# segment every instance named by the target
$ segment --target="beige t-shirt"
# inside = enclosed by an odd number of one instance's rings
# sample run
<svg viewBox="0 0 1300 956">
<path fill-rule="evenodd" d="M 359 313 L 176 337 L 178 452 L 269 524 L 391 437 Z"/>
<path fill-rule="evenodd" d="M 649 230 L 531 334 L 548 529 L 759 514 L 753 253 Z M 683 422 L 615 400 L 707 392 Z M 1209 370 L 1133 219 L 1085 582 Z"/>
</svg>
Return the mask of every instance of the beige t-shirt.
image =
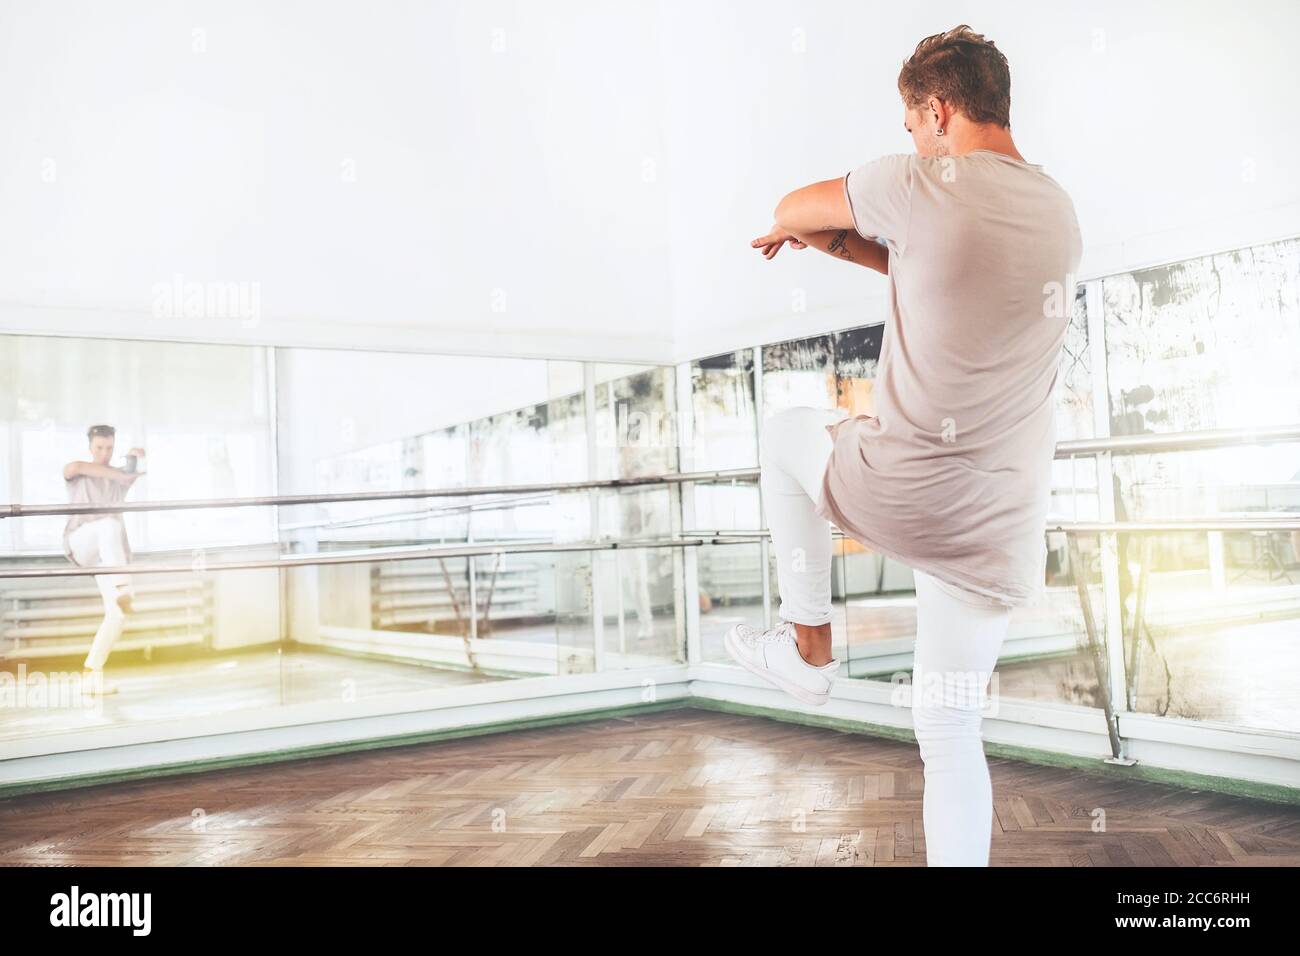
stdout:
<svg viewBox="0 0 1300 956">
<path fill-rule="evenodd" d="M 849 417 L 829 427 L 835 445 L 824 476 L 819 512 L 864 545 L 936 578 L 950 593 L 972 602 L 1013 607 L 1031 603 L 1042 594 L 1046 556 L 1045 532 L 1056 431 L 1054 398 L 1060 355 L 1071 313 L 1082 243 L 1071 199 L 1041 168 L 985 149 L 958 156 L 926 158 L 908 154 L 888 155 L 849 172 L 844 183 L 858 233 L 884 243 L 889 251 L 889 305 L 874 390 L 875 414 Z"/>
<path fill-rule="evenodd" d="M 103 477 L 79 475 L 65 481 L 70 504 L 110 505 L 124 501 L 128 485 Z M 131 552 L 122 515 L 115 513 L 106 514 L 81 513 L 68 516 L 63 535 L 63 546 L 65 557 L 74 564 L 78 564 L 71 542 L 72 535 L 79 527 L 94 521 L 112 521 L 121 537 L 123 552 L 129 564 L 131 557 Z"/>
</svg>

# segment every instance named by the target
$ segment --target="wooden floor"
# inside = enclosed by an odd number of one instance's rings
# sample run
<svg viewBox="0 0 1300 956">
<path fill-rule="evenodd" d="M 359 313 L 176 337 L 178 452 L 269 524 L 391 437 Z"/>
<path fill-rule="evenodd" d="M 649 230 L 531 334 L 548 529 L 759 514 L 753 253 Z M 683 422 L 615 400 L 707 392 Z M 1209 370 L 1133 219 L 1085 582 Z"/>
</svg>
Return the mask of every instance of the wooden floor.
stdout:
<svg viewBox="0 0 1300 956">
<path fill-rule="evenodd" d="M 920 866 L 926 862 L 922 824 L 922 766 L 913 744 L 698 709 L 678 709 L 631 717 L 0 800 L 0 865 L 833 865 Z M 992 865 L 1113 866 L 1300 865 L 1300 808 L 991 758 L 995 803 Z M 1105 832 L 1093 832 L 1097 811 L 1105 813 Z"/>
</svg>

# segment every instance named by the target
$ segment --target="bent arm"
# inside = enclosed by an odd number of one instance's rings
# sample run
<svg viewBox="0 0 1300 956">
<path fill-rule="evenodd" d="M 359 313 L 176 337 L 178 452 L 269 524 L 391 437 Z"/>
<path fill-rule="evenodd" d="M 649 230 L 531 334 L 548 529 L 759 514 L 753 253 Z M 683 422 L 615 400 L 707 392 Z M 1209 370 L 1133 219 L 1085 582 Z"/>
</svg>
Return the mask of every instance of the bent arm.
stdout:
<svg viewBox="0 0 1300 956">
<path fill-rule="evenodd" d="M 777 206 L 774 217 L 777 224 L 792 232 L 816 233 L 824 231 L 844 229 L 853 230 L 855 226 L 844 190 L 844 178 L 839 178 L 815 183 L 787 194 Z"/>
<path fill-rule="evenodd" d="M 844 190 L 843 177 L 812 184 L 790 193 L 781 200 L 775 212 L 775 223 L 807 245 L 846 261 L 870 268 L 888 275 L 888 249 L 875 241 L 864 238 L 858 234 Z"/>
<path fill-rule="evenodd" d="M 874 241 L 863 238 L 851 229 L 839 229 L 806 234 L 790 231 L 802 242 L 809 246 L 846 261 L 873 269 L 883 274 L 888 274 L 889 253 L 886 247 Z"/>
<path fill-rule="evenodd" d="M 136 475 L 111 466 L 100 465 L 94 462 L 74 461 L 64 466 L 63 473 L 66 481 L 79 476 L 107 478 L 125 484 L 131 484 L 137 479 Z"/>
</svg>

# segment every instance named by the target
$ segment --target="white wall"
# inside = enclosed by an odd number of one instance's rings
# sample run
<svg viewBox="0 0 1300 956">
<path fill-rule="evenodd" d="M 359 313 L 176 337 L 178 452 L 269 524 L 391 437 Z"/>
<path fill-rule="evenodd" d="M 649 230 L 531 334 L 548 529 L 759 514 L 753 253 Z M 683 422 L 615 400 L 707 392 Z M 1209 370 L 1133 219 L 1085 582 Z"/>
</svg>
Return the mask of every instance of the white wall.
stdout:
<svg viewBox="0 0 1300 956">
<path fill-rule="evenodd" d="M 1261 0 L 1242 6 L 1109 0 L 1082 5 L 979 1 L 885 6 L 838 0 L 583 0 L 264 3 L 7 1 L 0 32 L 0 329 L 659 362 L 879 320 L 884 280 L 809 252 L 765 262 L 748 247 L 784 191 L 909 146 L 894 85 L 899 65 L 920 37 L 964 21 L 998 41 L 1013 65 L 1013 125 L 1021 150 L 1074 194 L 1087 247 L 1084 269 L 1089 276 L 1300 232 L 1296 129 L 1286 107 L 1299 91 L 1291 42 L 1300 30 L 1300 4 Z M 260 320 L 154 318 L 155 286 L 179 274 L 192 281 L 256 284 Z"/>
</svg>

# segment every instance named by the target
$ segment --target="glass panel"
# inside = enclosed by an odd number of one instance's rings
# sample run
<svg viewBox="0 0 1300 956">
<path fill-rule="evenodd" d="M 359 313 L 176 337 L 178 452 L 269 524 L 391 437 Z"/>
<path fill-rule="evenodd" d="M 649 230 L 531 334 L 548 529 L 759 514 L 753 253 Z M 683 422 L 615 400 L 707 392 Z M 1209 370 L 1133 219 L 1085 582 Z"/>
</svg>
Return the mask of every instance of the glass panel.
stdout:
<svg viewBox="0 0 1300 956">
<path fill-rule="evenodd" d="M 679 550 L 665 548 L 622 548 L 596 555 L 596 573 L 600 588 L 606 668 L 622 668 L 684 659 L 684 640 L 676 598 L 680 585 Z M 664 538 L 671 536 L 671 511 L 676 488 L 654 487 L 599 493 L 602 536 L 627 543 Z"/>
<path fill-rule="evenodd" d="M 595 651 L 595 628 L 593 577 L 593 552 L 559 552 L 551 556 L 556 599 L 555 616 L 557 675 L 592 673 L 596 670 Z"/>
<path fill-rule="evenodd" d="M 690 469 L 695 471 L 722 470 L 758 467 L 753 348 L 694 361 L 690 364 L 694 445 Z M 762 628 L 766 623 L 763 604 L 764 588 L 763 545 L 756 539 L 754 544 L 705 546 L 694 550 L 697 572 L 702 659 L 709 661 L 732 663 L 722 643 L 726 631 L 739 622 Z M 690 488 L 693 517 L 688 530 L 719 531 L 756 531 L 762 528 L 760 499 L 757 480 L 697 483 Z"/>
<path fill-rule="evenodd" d="M 753 544 L 707 545 L 696 548 L 702 654 L 704 661 L 732 663 L 723 645 L 723 638 L 726 632 L 738 622 L 760 628 L 764 626 L 762 546 L 757 542 Z"/>
<path fill-rule="evenodd" d="M 761 530 L 759 489 L 757 481 L 728 481 L 695 484 L 695 524 L 697 530 L 752 531 Z"/>
<path fill-rule="evenodd" d="M 836 407 L 837 387 L 834 363 L 834 337 L 829 334 L 810 338 L 764 346 L 762 350 L 763 374 L 763 413 L 764 419 L 786 408 L 805 406 L 830 409 Z"/>
<path fill-rule="evenodd" d="M 98 423 L 117 427 L 112 464 L 121 465 L 128 450 L 137 446 L 146 450 L 146 473 L 130 488 L 129 501 L 267 495 L 273 491 L 272 447 L 267 384 L 266 350 L 260 348 L 3 335 L 0 345 L 0 420 L 5 423 L 8 497 L 29 504 L 66 502 L 67 492 L 61 470 L 71 460 L 88 460 L 87 428 Z M 265 508 L 133 513 L 125 517 L 131 548 L 140 553 L 273 541 L 275 525 Z M 39 517 L 0 523 L 8 551 L 33 555 L 62 553 L 63 517 Z"/>
<path fill-rule="evenodd" d="M 1119 535 L 1120 585 L 1127 655 L 1137 674 L 1131 704 L 1140 711 L 1284 730 L 1300 728 L 1300 710 L 1282 677 L 1296 663 L 1300 584 L 1300 531 L 1182 532 Z M 1140 520 L 1191 514 L 1300 513 L 1300 442 L 1269 445 L 1127 456 L 1114 460 L 1118 519 Z M 1147 570 L 1140 616 L 1138 606 L 1144 566 Z M 1139 615 L 1142 623 L 1135 642 L 1134 627 Z"/>
<path fill-rule="evenodd" d="M 134 603 L 106 669 L 119 694 L 87 700 L 52 697 L 0 713 L 0 738 L 263 709 L 278 704 L 350 701 L 505 678 L 632 668 L 685 660 L 682 550 L 650 547 L 373 561 L 287 570 L 209 571 L 217 561 L 299 552 L 437 544 L 658 539 L 681 527 L 676 486 L 602 491 L 512 493 L 311 506 L 130 514 L 123 519 L 136 558 L 174 562 L 175 573 L 136 576 Z M 269 349 L 8 336 L 0 338 L 0 439 L 8 452 L 0 492 L 14 502 L 61 501 L 61 467 L 85 449 L 85 426 L 105 420 L 119 427 L 118 450 L 143 445 L 149 467 L 131 497 L 157 499 L 274 494 L 277 431 L 280 492 L 442 489 L 656 475 L 677 470 L 676 369 L 660 367 L 297 349 Z M 1300 239 L 1103 279 L 1111 430 L 1117 435 L 1300 422 L 1300 279 Z M 1295 669 L 1300 532 L 1120 534 L 1120 615 L 1130 682 L 1127 705 L 1139 711 L 1294 733 L 1300 717 L 1287 677 Z M 799 404 L 869 413 L 883 327 L 876 325 L 691 362 L 694 470 L 745 468 L 757 465 L 755 361 L 762 361 L 764 415 Z M 1300 512 L 1300 442 L 1114 458 L 1118 519 L 1203 513 Z M 1075 576 L 1085 577 L 1098 625 L 1105 625 L 1098 536 L 1080 536 L 1081 567 L 1073 567 L 1064 534 L 1048 535 L 1047 592 L 1040 604 L 1017 611 L 997 670 L 1003 697 L 1101 706 L 1100 683 L 1079 605 Z M 105 607 L 93 577 L 0 580 L 0 675 L 54 688 L 74 686 Z M 916 624 L 911 570 L 837 536 L 833 568 L 834 652 L 849 662 L 843 676 L 886 678 L 910 665 Z M 696 549 L 704 659 L 727 661 L 720 637 L 735 622 L 774 619 L 779 598 L 770 549 L 758 542 Z M 1063 354 L 1058 391 L 1057 440 L 1094 435 L 1093 380 L 1084 293 L 1080 287 Z M 749 531 L 761 527 L 755 481 L 698 484 L 691 503 L 693 529 Z M 0 521 L 3 562 L 62 567 L 62 517 Z M 1052 516 L 1083 521 L 1100 517 L 1096 463 L 1087 457 L 1053 463 Z"/>
<path fill-rule="evenodd" d="M 754 350 L 746 349 L 690 363 L 694 443 L 691 470 L 700 471 L 757 467 L 757 429 L 754 384 Z M 714 662 L 732 663 L 723 645 L 724 633 L 739 622 L 762 628 L 766 622 L 763 605 L 764 589 L 763 546 L 756 538 L 754 544 L 708 545 L 693 550 L 696 562 L 702 660 Z M 716 531 L 756 531 L 762 528 L 760 499 L 757 481 L 700 482 L 690 487 L 694 519 L 689 530 Z"/>
<path fill-rule="evenodd" d="M 277 570 L 209 571 L 219 561 L 276 557 L 275 524 L 271 508 L 138 512 L 81 523 L 71 541 L 83 567 L 123 564 L 121 530 L 133 564 L 174 565 L 174 573 L 0 579 L 0 681 L 21 696 L 0 709 L 0 737 L 39 735 L 263 709 L 280 702 L 280 588 Z M 260 496 L 275 493 L 268 351 L 264 348 L 35 336 L 2 336 L 0 345 L 0 441 L 4 442 L 3 492 L 7 500 L 29 504 L 66 502 L 65 464 L 91 460 L 86 429 L 100 423 L 117 428 L 108 464 L 121 467 L 130 448 L 144 448 L 144 473 L 128 487 L 126 501 Z M 64 552 L 64 515 L 0 521 L 0 562 L 7 566 L 72 567 Z M 101 665 L 107 696 L 82 697 L 84 667 Z M 132 599 L 119 606 L 119 591 Z"/>
<path fill-rule="evenodd" d="M 177 573 L 138 577 L 135 607 L 114 650 L 108 676 L 124 693 L 97 699 L 106 709 L 100 722 L 183 718 L 284 704 L 340 703 L 517 676 L 592 673 L 598 664 L 619 669 L 684 660 L 683 566 L 679 549 L 653 548 L 599 552 L 538 552 L 377 561 L 274 570 L 208 571 L 208 565 L 238 557 L 464 543 L 574 542 L 597 536 L 665 537 L 674 529 L 675 492 L 659 486 L 613 494 L 532 492 L 284 507 L 128 515 L 125 522 L 137 555 L 175 561 Z M 63 490 L 51 477 L 85 445 L 85 427 L 101 420 L 85 400 L 114 410 L 123 441 L 148 447 L 148 498 L 251 496 L 276 492 L 270 408 L 278 408 L 280 491 L 292 494 L 462 488 L 470 484 L 515 485 L 675 471 L 674 370 L 665 368 L 286 348 L 276 353 L 274 402 L 266 349 L 5 337 L 0 366 L 18 387 L 1 395 L 0 437 L 11 452 L 3 490 L 15 500 L 58 500 Z M 4 668 L 31 663 L 36 680 L 77 668 L 104 613 L 99 592 L 90 578 L 1 582 Z M 61 567 L 61 518 L 5 523 L 7 560 Z M 6 711 L 0 736 L 87 727 L 80 710 Z M 602 407 L 612 426 L 604 445 L 587 410 Z M 103 389 L 68 389 L 66 383 L 88 381 Z"/>
<path fill-rule="evenodd" d="M 1130 548 L 1131 570 L 1125 619 L 1130 705 L 1140 712 L 1293 733 L 1300 730 L 1300 703 L 1296 700 L 1294 676 L 1300 662 L 1297 586 L 1300 582 L 1300 562 L 1296 561 L 1297 534 L 1292 532 L 1193 533 L 1182 532 L 1147 536 Z M 1148 570 L 1144 587 L 1141 580 L 1144 566 Z"/>
<path fill-rule="evenodd" d="M 675 438 L 671 418 L 673 369 L 645 366 L 489 360 L 364 354 L 328 404 L 348 409 L 354 431 L 372 442 L 330 443 L 326 449 L 299 442 L 300 455 L 315 457 L 317 471 L 349 490 L 546 484 L 616 476 L 655 475 L 675 469 Z M 471 659 L 493 660 L 494 649 L 512 649 L 521 660 L 503 660 L 483 673 L 585 673 L 596 669 L 595 634 L 599 628 L 604 666 L 623 669 L 649 660 L 680 659 L 682 626 L 675 600 L 681 571 L 673 554 L 656 549 L 643 552 L 536 552 L 480 555 L 470 559 L 376 563 L 374 588 L 403 586 L 396 597 L 376 595 L 375 627 L 386 632 L 414 626 L 424 634 L 455 636 L 442 658 L 421 660 L 429 666 L 472 669 Z M 288 526 L 302 532 L 315 523 L 314 535 L 295 542 L 304 549 L 464 542 L 484 545 L 584 541 L 595 537 L 663 537 L 671 531 L 669 491 L 661 487 L 618 494 L 537 491 L 462 498 L 447 497 L 316 509 L 329 517 Z M 338 364 L 336 356 L 288 350 L 281 390 L 302 390 L 284 403 L 305 415 L 318 415 L 313 389 Z M 349 393 L 379 389 L 350 404 Z M 386 415 L 390 406 L 402 406 L 395 424 Z M 588 403 L 598 412 L 588 428 Z M 512 380 L 508 389 L 499 388 L 503 374 Z"/>
<path fill-rule="evenodd" d="M 279 381 L 283 483 L 290 489 L 308 486 L 327 493 L 541 483 L 581 479 L 586 471 L 585 412 L 581 393 L 548 397 L 554 388 L 582 381 L 578 363 L 379 353 L 354 353 L 291 349 L 280 351 Z M 550 539 L 556 524 L 547 493 L 472 500 L 443 497 L 323 505 L 281 510 L 283 526 L 300 548 L 311 550 L 331 542 L 378 543 Z M 509 402 L 532 400 L 512 408 Z"/>
<path fill-rule="evenodd" d="M 676 579 L 680 574 L 678 549 L 656 548 L 630 548 L 595 553 L 596 568 L 602 592 L 602 670 L 625 669 L 685 661 L 685 650 L 675 597 Z"/>
<path fill-rule="evenodd" d="M 1053 573 L 1052 582 L 1043 603 L 1016 610 L 999 658 L 996 674 L 997 691 L 1001 698 L 1055 702 L 1102 708 L 1102 685 L 1088 637 L 1074 574 L 1079 573 L 1085 582 L 1097 628 L 1101 659 L 1105 661 L 1104 632 L 1106 617 L 1098 535 L 1078 535 L 1077 539 L 1082 568 L 1074 568 L 1064 544 L 1059 553 L 1060 567 Z"/>
<path fill-rule="evenodd" d="M 596 421 L 597 478 L 636 477 L 659 475 L 676 472 L 678 459 L 675 420 L 675 374 L 672 368 L 597 365 L 594 400 Z"/>
<path fill-rule="evenodd" d="M 450 449 L 434 439 L 425 453 L 403 462 L 403 441 L 493 421 L 497 429 L 526 428 L 533 415 L 522 412 L 548 402 L 555 363 L 538 360 L 314 349 L 283 349 L 276 351 L 282 492 L 290 495 L 317 491 L 322 466 L 337 477 L 335 491 L 371 490 L 380 482 L 397 487 L 400 479 L 440 475 L 453 485 L 469 479 L 474 453 L 456 439 Z M 484 474 L 503 464 L 491 455 L 495 435 L 478 431 L 474 439 L 486 444 Z M 430 453 L 447 455 L 429 459 Z"/>
<path fill-rule="evenodd" d="M 1134 520 L 1199 515 L 1287 511 L 1300 509 L 1300 442 L 1115 456 L 1112 464 L 1117 501 L 1117 519 L 1126 520 L 1121 513 Z"/>
<path fill-rule="evenodd" d="M 758 465 L 753 355 L 752 348 L 692 362 L 690 366 L 694 442 L 691 471 L 701 471 L 752 468 Z"/>
<path fill-rule="evenodd" d="M 0 622 L 4 635 L 4 678 L 23 693 L 0 708 L 0 738 L 84 731 L 107 727 L 226 715 L 264 709 L 281 704 L 280 575 L 276 569 L 197 571 L 180 562 L 176 573 L 131 574 L 132 605 L 116 632 L 101 629 L 114 626 L 95 577 L 75 576 L 40 579 L 0 579 Z M 84 693 L 91 685 L 82 668 L 98 632 L 111 638 L 103 671 L 104 696 Z M 274 556 L 272 551 L 227 553 L 215 549 L 207 553 L 212 561 Z M 27 558 L 21 563 L 65 567 L 61 559 Z"/>
<path fill-rule="evenodd" d="M 547 403 L 546 450 L 550 458 L 549 482 L 566 482 L 581 481 L 588 478 L 588 447 L 584 395 L 580 392 L 552 397 Z M 562 367 L 571 363 L 550 363 L 554 367 Z"/>
<path fill-rule="evenodd" d="M 835 333 L 832 338 L 837 406 L 848 410 L 850 415 L 866 414 L 875 415 L 873 389 L 883 341 L 884 329 L 883 323 Z"/>
<path fill-rule="evenodd" d="M 1300 389 L 1294 388 L 1300 369 L 1300 238 L 1278 242 L 1110 277 L 1103 281 L 1111 429 L 1113 435 L 1286 425 L 1300 421 Z"/>
<path fill-rule="evenodd" d="M 1075 440 L 1096 437 L 1093 391 L 1092 357 L 1086 303 L 1086 286 L 1080 283 L 1076 288 L 1071 318 L 1063 345 L 1057 390 L 1056 436 L 1058 441 Z"/>
<path fill-rule="evenodd" d="M 1300 371 L 1300 240 L 1292 239 L 1112 277 L 1103 282 L 1112 429 L 1117 435 L 1293 424 L 1300 419 L 1300 391 L 1291 386 Z M 1283 532 L 1120 534 L 1122 613 L 1130 672 L 1130 704 L 1140 711 L 1293 731 L 1300 722 L 1293 699 L 1280 677 L 1294 667 L 1294 582 L 1300 581 L 1299 535 Z M 1198 514 L 1300 511 L 1300 444 L 1287 444 L 1116 457 L 1114 465 L 1118 518 L 1154 518 Z"/>
<path fill-rule="evenodd" d="M 871 551 L 848 538 L 836 537 L 836 548 L 840 555 L 838 579 L 843 582 L 844 603 L 842 613 L 845 623 L 845 661 L 844 676 L 860 677 L 879 672 L 882 665 L 876 658 L 889 658 L 900 653 L 910 653 L 915 633 L 915 601 L 913 577 L 910 569 L 898 562 Z M 838 619 L 842 610 L 836 607 Z"/>
<path fill-rule="evenodd" d="M 292 597 L 293 668 L 286 668 L 286 702 L 293 703 L 364 699 L 401 693 L 523 677 L 590 672 L 594 656 L 590 630 L 574 628 L 574 595 L 555 593 L 554 582 L 574 579 L 573 569 L 585 559 L 544 553 L 477 556 L 472 584 L 468 558 L 422 559 L 295 568 L 288 572 Z M 565 574 L 556 573 L 557 562 L 567 565 Z"/>
</svg>

